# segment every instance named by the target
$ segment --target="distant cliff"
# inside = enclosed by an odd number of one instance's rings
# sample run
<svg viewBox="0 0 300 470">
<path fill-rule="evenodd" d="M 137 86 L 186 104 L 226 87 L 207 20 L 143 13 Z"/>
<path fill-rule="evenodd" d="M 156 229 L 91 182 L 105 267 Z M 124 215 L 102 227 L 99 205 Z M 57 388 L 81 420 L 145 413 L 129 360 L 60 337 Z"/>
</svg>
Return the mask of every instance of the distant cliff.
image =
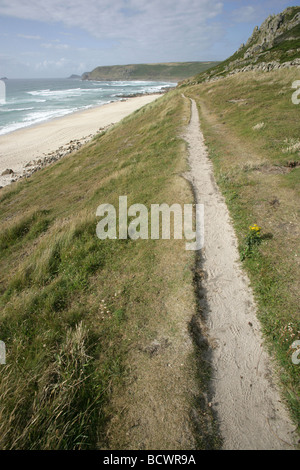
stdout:
<svg viewBox="0 0 300 470">
<path fill-rule="evenodd" d="M 94 69 L 93 71 L 84 73 L 81 78 L 84 80 L 94 80 L 98 81 L 115 80 L 161 80 L 174 81 L 174 82 L 193 76 L 210 68 L 219 63 L 220 62 L 175 62 L 173 63 L 139 64 L 107 66 L 100 66 Z"/>
</svg>

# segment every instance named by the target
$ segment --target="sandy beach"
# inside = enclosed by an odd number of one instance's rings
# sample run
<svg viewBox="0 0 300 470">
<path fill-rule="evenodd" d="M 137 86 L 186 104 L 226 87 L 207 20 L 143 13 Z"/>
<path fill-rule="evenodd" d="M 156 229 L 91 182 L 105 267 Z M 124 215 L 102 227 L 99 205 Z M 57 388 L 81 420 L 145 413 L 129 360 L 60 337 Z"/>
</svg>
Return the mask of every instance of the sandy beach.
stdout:
<svg viewBox="0 0 300 470">
<path fill-rule="evenodd" d="M 88 140 L 100 129 L 116 123 L 136 110 L 160 97 L 160 93 L 133 98 L 104 105 L 94 108 L 78 112 L 37 125 L 9 133 L 0 137 L 0 186 L 4 186 L 8 184 L 15 178 L 23 174 L 23 170 L 26 164 L 34 159 L 42 158 L 46 155 L 59 149 L 59 147 L 65 146 L 71 141 L 77 140 L 84 141 Z M 13 170 L 13 174 L 5 175 L 1 176 L 6 169 Z"/>
</svg>

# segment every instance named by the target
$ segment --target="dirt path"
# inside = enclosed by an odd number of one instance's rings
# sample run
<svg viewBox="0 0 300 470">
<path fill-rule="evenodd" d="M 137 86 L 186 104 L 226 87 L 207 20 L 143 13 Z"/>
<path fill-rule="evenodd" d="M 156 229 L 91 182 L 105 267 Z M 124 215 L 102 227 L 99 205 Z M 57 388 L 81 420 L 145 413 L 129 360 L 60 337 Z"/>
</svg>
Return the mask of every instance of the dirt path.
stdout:
<svg viewBox="0 0 300 470">
<path fill-rule="evenodd" d="M 198 111 L 195 102 L 191 100 L 192 114 L 185 138 L 189 145 L 190 178 L 194 186 L 197 202 L 205 205 L 205 246 L 201 253 L 200 266 L 204 274 L 200 303 L 207 323 L 212 351 L 212 378 L 213 398 L 212 405 L 220 424 L 220 430 L 224 440 L 223 449 L 292 449 L 295 436 L 293 432 L 295 428 L 289 419 L 287 412 L 282 404 L 271 374 L 270 359 L 263 348 L 260 327 L 255 313 L 256 309 L 248 279 L 240 266 L 237 242 L 225 202 L 218 189 L 214 180 L 212 166 L 207 153 L 199 123 Z"/>
</svg>

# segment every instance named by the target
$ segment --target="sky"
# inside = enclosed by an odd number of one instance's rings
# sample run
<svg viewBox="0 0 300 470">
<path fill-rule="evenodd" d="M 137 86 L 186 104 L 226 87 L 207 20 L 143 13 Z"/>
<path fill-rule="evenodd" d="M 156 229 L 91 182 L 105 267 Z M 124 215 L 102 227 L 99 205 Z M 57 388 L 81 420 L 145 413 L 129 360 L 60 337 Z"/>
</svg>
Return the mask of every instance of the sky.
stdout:
<svg viewBox="0 0 300 470">
<path fill-rule="evenodd" d="M 100 65 L 118 65 L 140 63 L 223 60 L 237 50 L 242 43 L 247 41 L 256 25 L 260 26 L 267 16 L 281 12 L 285 8 L 297 4 L 279 0 L 160 0 L 0 0 L 0 77 L 17 78 L 58 78 L 90 71 Z"/>
</svg>

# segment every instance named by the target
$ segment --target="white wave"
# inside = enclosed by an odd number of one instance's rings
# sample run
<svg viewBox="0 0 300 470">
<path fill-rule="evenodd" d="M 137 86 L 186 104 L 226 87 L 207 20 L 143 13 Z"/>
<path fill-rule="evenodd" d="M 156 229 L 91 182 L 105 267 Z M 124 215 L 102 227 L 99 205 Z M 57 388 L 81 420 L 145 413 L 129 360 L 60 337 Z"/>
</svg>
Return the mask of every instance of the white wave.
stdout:
<svg viewBox="0 0 300 470">
<path fill-rule="evenodd" d="M 36 111 L 32 113 L 29 113 L 23 120 L 23 122 L 29 122 L 32 124 L 50 119 L 54 117 L 57 117 L 65 115 L 73 112 L 78 109 L 76 108 L 67 108 L 63 109 L 56 110 L 42 111 Z"/>
<path fill-rule="evenodd" d="M 40 95 L 46 93 L 50 91 L 50 89 L 47 89 L 43 90 L 31 91 L 27 92 L 27 93 L 34 96 L 36 95 Z"/>
<path fill-rule="evenodd" d="M 121 100 L 125 95 L 133 95 L 136 93 L 155 93 L 166 87 L 176 86 L 176 84 L 171 82 L 166 82 L 144 81 L 140 80 L 138 81 L 119 81 L 95 82 L 89 83 L 83 82 L 82 87 L 71 88 L 54 90 L 49 88 L 45 89 L 43 88 L 25 92 L 26 94 L 22 96 L 11 98 L 4 108 L 0 107 L 2 124 L 0 127 L 0 135 L 6 134 L 15 130 L 33 125 L 75 112 L 76 111 L 86 109 Z M 56 102 L 63 107 L 61 110 L 56 106 Z M 13 110 L 16 114 L 10 114 Z M 3 123 L 5 117 L 6 123 Z"/>
<path fill-rule="evenodd" d="M 17 98 L 9 100 L 6 104 L 9 104 L 13 106 L 19 106 L 17 105 L 23 104 L 40 103 L 46 102 L 46 99 L 38 99 L 34 98 L 22 99 Z"/>
<path fill-rule="evenodd" d="M 70 96 L 75 96 L 81 93 L 83 89 L 79 88 L 73 88 L 75 89 L 57 90 L 49 90 L 51 89 L 41 90 L 32 91 L 26 92 L 29 94 L 33 96 L 53 97 Z"/>
<path fill-rule="evenodd" d="M 23 111 L 32 110 L 35 108 L 33 107 L 28 107 L 26 108 L 12 108 L 4 109 L 0 108 L 0 111 L 2 112 L 6 112 Z"/>
<path fill-rule="evenodd" d="M 48 120 L 66 115 L 78 110 L 78 108 L 68 108 L 70 109 L 65 108 L 65 109 L 36 112 L 30 113 L 20 122 L 14 122 L 0 128 L 0 135 L 3 135 L 25 127 L 26 127 L 41 123 Z"/>
<path fill-rule="evenodd" d="M 26 127 L 26 124 L 21 123 L 17 123 L 15 122 L 0 128 L 0 135 L 3 135 L 14 131 L 19 129 L 23 127 Z"/>
<path fill-rule="evenodd" d="M 46 90 L 36 91 L 26 92 L 29 94 L 33 96 L 39 96 L 47 98 L 49 100 L 61 99 L 68 98 L 74 98 L 89 94 L 93 95 L 106 91 L 105 89 L 101 87 L 102 88 L 89 88 L 91 89 L 78 88 L 63 90 Z"/>
</svg>

